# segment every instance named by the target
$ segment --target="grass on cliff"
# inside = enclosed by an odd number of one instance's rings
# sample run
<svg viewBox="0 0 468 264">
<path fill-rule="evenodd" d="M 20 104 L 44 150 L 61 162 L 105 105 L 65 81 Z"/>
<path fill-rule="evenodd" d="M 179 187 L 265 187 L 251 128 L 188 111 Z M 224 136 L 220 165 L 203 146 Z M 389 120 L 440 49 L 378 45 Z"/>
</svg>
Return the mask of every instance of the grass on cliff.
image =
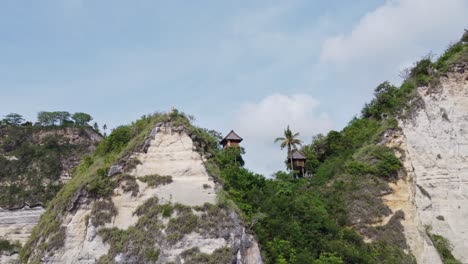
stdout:
<svg viewBox="0 0 468 264">
<path fill-rule="evenodd" d="M 18 252 L 21 247 L 21 245 L 19 242 L 19 241 L 12 242 L 8 240 L 1 238 L 0 239 L 0 254 L 3 253 L 8 254 L 14 252 Z"/>
<path fill-rule="evenodd" d="M 424 107 L 416 91 L 417 87 L 423 86 L 434 87 L 438 85 L 438 79 L 455 63 L 463 63 L 467 55 L 466 43 L 458 43 L 449 48 L 435 63 L 428 56 L 418 62 L 407 73 L 406 79 L 399 88 L 385 81 L 375 89 L 375 98 L 363 108 L 361 117 L 355 118 L 341 131 L 331 131 L 326 135 L 319 135 L 314 138 L 313 142 L 302 149 L 307 158 L 306 169 L 313 174 L 312 179 L 292 179 L 292 175 L 281 172 L 277 173 L 274 179 L 268 179 L 247 170 L 238 161 L 242 153 L 234 153 L 230 150 L 217 150 L 214 154 L 214 158 L 206 163 L 207 171 L 216 179 L 223 183 L 223 195 L 229 200 L 233 200 L 257 236 L 267 263 L 319 263 L 324 256 L 333 256 L 334 261 L 346 263 L 415 263 L 405 239 L 400 221 L 404 218 L 403 212 L 396 212 L 385 226 L 374 227 L 383 217 L 389 216 L 391 211 L 383 202 L 380 195 L 392 192 L 387 183 L 404 176 L 401 164 L 393 153 L 399 151 L 380 145 L 385 132 L 399 129 L 396 118 L 409 118 L 417 109 Z M 363 237 L 371 239 L 373 243 L 365 243 Z"/>
<path fill-rule="evenodd" d="M 156 187 L 162 185 L 166 185 L 172 183 L 172 177 L 170 176 L 162 176 L 155 174 L 151 175 L 147 175 L 138 178 L 139 180 L 148 184 L 148 186 L 152 187 Z"/>
<path fill-rule="evenodd" d="M 157 197 L 152 197 L 136 209 L 134 213 L 138 218 L 136 225 L 125 230 L 121 230 L 116 228 L 101 228 L 98 232 L 103 238 L 104 242 L 110 244 L 110 249 L 108 253 L 100 259 L 99 263 L 112 263 L 112 260 L 118 255 L 124 256 L 123 262 L 153 263 L 157 261 L 159 253 L 158 245 L 165 244 L 174 245 L 180 241 L 187 235 L 193 232 L 196 232 L 208 238 L 219 238 L 223 235 L 228 234 L 232 227 L 228 225 L 230 219 L 226 219 L 227 215 L 226 211 L 221 208 L 217 205 L 207 204 L 203 206 L 191 207 L 179 204 L 172 204 L 170 203 L 160 204 Z M 232 256 L 232 252 L 223 248 L 217 250 L 211 255 L 193 251 L 192 254 L 181 254 L 186 263 L 226 263 L 226 259 L 230 260 Z M 162 221 L 164 219 L 168 220 L 166 224 Z"/>
<path fill-rule="evenodd" d="M 139 120 L 127 126 L 122 126 L 115 129 L 98 147 L 95 153 L 84 160 L 77 168 L 74 176 L 58 193 L 48 206 L 46 212 L 42 215 L 38 225 L 34 228 L 30 237 L 24 248 L 20 253 L 20 257 L 23 262 L 39 262 L 41 256 L 47 251 L 51 250 L 49 238 L 55 236 L 60 230 L 61 220 L 68 210 L 73 210 L 75 199 L 79 198 L 81 192 L 87 192 L 91 195 L 97 198 L 106 198 L 111 194 L 116 182 L 107 176 L 107 169 L 116 162 L 123 158 L 125 154 L 133 151 L 142 146 L 144 140 L 148 135 L 157 122 L 167 121 L 167 116 L 162 114 L 157 113 L 153 115 L 144 116 Z"/>
<path fill-rule="evenodd" d="M 81 194 L 91 198 L 102 199 L 109 198 L 119 181 L 124 181 L 131 185 L 124 176 L 108 177 L 107 172 L 112 165 L 119 161 L 125 161 L 124 170 L 130 170 L 139 163 L 127 157 L 131 152 L 141 150 L 145 140 L 155 125 L 160 122 L 171 122 L 173 126 L 184 126 L 194 140 L 196 149 L 202 154 L 211 153 L 213 148 L 217 148 L 217 141 L 220 135 L 215 132 L 192 126 L 189 119 L 186 115 L 175 110 L 168 114 L 156 113 L 152 115 L 145 116 L 129 125 L 116 128 L 97 148 L 96 152 L 83 160 L 76 170 L 74 176 L 60 191 L 48 206 L 46 212 L 42 215 L 38 225 L 34 229 L 25 247 L 20 253 L 21 261 L 39 262 L 42 255 L 52 249 L 51 238 L 58 238 L 57 234 L 61 233 L 61 219 L 68 211 L 73 210 L 74 204 Z M 149 184 L 166 184 L 172 179 L 168 176 L 154 177 L 145 178 Z M 128 186 L 129 191 L 135 192 L 135 186 Z M 110 218 L 114 210 L 109 210 Z M 154 256 L 154 252 L 148 254 Z M 95 224 L 103 224 L 99 222 Z"/>
<path fill-rule="evenodd" d="M 63 134 L 67 133 L 64 128 L 47 128 L 32 126 L 0 126 L 0 206 L 3 208 L 12 208 L 25 206 L 25 204 L 34 205 L 40 204 L 45 206 L 58 192 L 61 188 L 60 176 L 64 168 L 62 164 L 64 162 L 69 161 L 73 158 L 79 159 L 87 153 L 90 141 L 86 141 L 86 136 L 82 135 L 83 143 L 77 143 L 72 142 Z M 68 128 L 71 130 L 82 130 L 85 128 Z"/>
<path fill-rule="evenodd" d="M 201 253 L 199 248 L 193 248 L 183 251 L 180 256 L 184 259 L 184 263 L 189 264 L 209 264 L 232 263 L 232 249 L 228 247 L 223 247 L 218 249 L 214 250 L 212 254 Z"/>
<path fill-rule="evenodd" d="M 462 43 L 452 47 L 434 63 L 428 58 L 421 59 L 409 72 L 406 79 L 399 88 L 386 82 L 376 87 L 374 99 L 364 107 L 360 118 L 355 118 L 341 131 L 331 131 L 326 135 L 319 135 L 302 149 L 307 157 L 306 169 L 314 175 L 312 179 L 292 179 L 292 174 L 277 172 L 272 179 L 251 172 L 243 167 L 241 152 L 219 150 L 219 133 L 190 126 L 190 120 L 175 111 L 168 116 L 158 115 L 144 118 L 129 126 L 118 127 L 99 147 L 97 152 L 79 167 L 75 176 L 60 192 L 50 204 L 21 254 L 21 261 L 39 262 L 44 252 L 51 249 L 51 238 L 60 238 L 61 218 L 73 205 L 72 200 L 79 190 L 86 189 L 99 199 L 109 195 L 107 189 L 111 183 L 101 172 L 141 145 L 155 123 L 171 119 L 174 125 L 186 127 L 194 140 L 196 149 L 207 158 L 206 167 L 211 176 L 224 185 L 219 195 L 220 202 L 217 206 L 239 210 L 258 238 L 266 263 L 288 263 L 292 264 L 333 262 L 338 263 L 415 263 L 414 257 L 404 251 L 408 249 L 401 227 L 402 214 L 397 212 L 385 226 L 375 227 L 369 224 L 377 223 L 381 218 L 391 213 L 379 197 L 383 193 L 389 193 L 388 182 L 400 176 L 401 163 L 391 154 L 394 150 L 378 145 L 384 132 L 397 129 L 396 118 L 408 117 L 422 105 L 416 92 L 417 86 L 435 86 L 441 73 L 449 69 L 451 64 L 464 61 L 467 53 L 466 44 Z M 158 253 L 154 247 L 146 247 L 161 237 L 160 231 L 164 228 L 159 217 L 170 218 L 177 209 L 172 205 L 158 205 L 155 199 L 143 209 L 136 210 L 140 217 L 136 226 L 127 230 L 101 229 L 101 234 L 111 246 L 110 254 L 103 257 L 102 262 L 110 262 L 116 254 L 125 250 L 144 260 L 148 257 L 155 259 Z M 169 229 L 174 236 L 170 240 L 176 242 L 187 233 L 197 229 L 202 221 L 195 215 L 188 213 L 169 219 Z M 363 237 L 372 238 L 372 243 L 365 243 Z M 214 219 L 205 219 L 208 223 Z"/>
<path fill-rule="evenodd" d="M 451 251 L 452 251 L 453 247 L 449 241 L 444 237 L 440 235 L 436 234 L 433 234 L 430 227 L 426 227 L 426 234 L 428 235 L 435 247 L 444 264 L 462 264 L 461 262 L 454 257 Z"/>
</svg>

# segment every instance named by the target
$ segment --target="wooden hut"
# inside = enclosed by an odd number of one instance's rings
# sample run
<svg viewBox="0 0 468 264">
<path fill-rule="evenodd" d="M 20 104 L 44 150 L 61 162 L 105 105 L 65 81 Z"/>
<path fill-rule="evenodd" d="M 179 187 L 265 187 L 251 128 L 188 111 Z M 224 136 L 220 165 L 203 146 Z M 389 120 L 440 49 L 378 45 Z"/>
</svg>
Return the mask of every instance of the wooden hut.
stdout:
<svg viewBox="0 0 468 264">
<path fill-rule="evenodd" d="M 292 153 L 292 163 L 293 167 L 292 169 L 300 172 L 303 173 L 304 171 L 306 159 L 304 155 L 298 150 L 293 150 Z M 291 156 L 288 156 L 288 161 L 290 164 L 291 160 Z"/>
<path fill-rule="evenodd" d="M 238 147 L 241 145 L 239 145 L 240 143 L 243 139 L 232 130 L 231 131 L 220 143 L 223 147 L 225 149 L 231 147 Z"/>
</svg>

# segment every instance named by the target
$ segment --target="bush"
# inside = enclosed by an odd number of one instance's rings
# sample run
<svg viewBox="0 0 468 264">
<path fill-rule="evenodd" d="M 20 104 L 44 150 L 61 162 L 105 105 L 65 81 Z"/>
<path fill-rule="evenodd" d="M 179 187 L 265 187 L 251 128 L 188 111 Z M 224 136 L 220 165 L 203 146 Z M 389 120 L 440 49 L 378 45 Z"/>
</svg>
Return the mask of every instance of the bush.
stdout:
<svg viewBox="0 0 468 264">
<path fill-rule="evenodd" d="M 319 258 L 314 261 L 313 264 L 342 264 L 344 263 L 341 257 L 336 256 L 335 254 L 329 253 L 322 253 Z"/>
<path fill-rule="evenodd" d="M 91 213 L 91 221 L 93 225 L 93 226 L 97 227 L 106 223 L 110 223 L 113 217 L 117 215 L 117 210 L 112 201 L 113 200 L 102 200 L 100 201 L 96 201 L 93 206 Z"/>
<path fill-rule="evenodd" d="M 430 228 L 427 228 L 426 231 L 427 234 L 430 238 L 438 252 L 443 262 L 443 263 L 452 264 L 461 264 L 461 262 L 456 259 L 451 252 L 453 248 L 451 244 L 447 239 L 440 235 L 436 234 L 432 234 Z"/>
<path fill-rule="evenodd" d="M 466 43 L 465 46 L 463 43 L 459 42 L 449 46 L 443 55 L 439 57 L 435 64 L 435 68 L 440 71 L 442 72 L 446 72 L 448 70 L 448 66 L 455 61 L 456 58 L 464 51 Z"/>
<path fill-rule="evenodd" d="M 186 235 L 194 231 L 198 224 L 198 217 L 189 210 L 181 213 L 177 218 L 170 218 L 169 222 L 165 231 L 167 235 L 168 242 L 174 244 L 181 239 Z"/>
<path fill-rule="evenodd" d="M 368 173 L 383 177 L 387 179 L 394 179 L 398 176 L 398 171 L 401 167 L 401 161 L 396 157 L 391 149 L 387 147 L 378 145 L 370 145 L 361 149 L 355 156 L 356 161 L 353 161 L 348 164 L 348 169 L 350 169 L 350 172 L 364 173 Z"/>
<path fill-rule="evenodd" d="M 232 251 L 230 247 L 222 247 L 222 248 L 215 249 L 211 255 L 209 254 L 201 253 L 198 248 L 192 248 L 185 251 L 181 253 L 182 258 L 184 259 L 184 263 L 189 264 L 213 264 L 232 263 Z"/>
<path fill-rule="evenodd" d="M 87 190 L 88 192 L 96 197 L 99 197 L 106 198 L 111 196 L 116 186 L 116 183 L 112 181 L 111 180 L 107 175 L 107 169 L 98 169 L 96 174 L 88 184 L 87 186 Z"/>
<path fill-rule="evenodd" d="M 119 175 L 117 181 L 124 192 L 132 192 L 131 196 L 137 196 L 139 192 L 139 186 L 137 182 L 136 183 L 136 178 L 127 174 L 123 174 L 125 175 Z"/>
<path fill-rule="evenodd" d="M 17 251 L 21 248 L 21 244 L 17 241 L 13 243 L 10 242 L 10 241 L 0 238 L 0 253 L 6 253 L 8 254 L 14 252 L 19 252 Z"/>
<path fill-rule="evenodd" d="M 148 186 L 152 187 L 156 187 L 160 185 L 166 185 L 172 183 L 172 177 L 170 176 L 162 176 L 155 174 L 151 175 L 147 175 L 138 178 L 139 180 L 148 184 Z"/>
<path fill-rule="evenodd" d="M 104 155 L 111 152 L 120 152 L 127 144 L 132 138 L 134 135 L 133 130 L 131 126 L 120 126 L 115 129 L 112 132 L 98 147 L 96 151 L 101 155 Z"/>
<path fill-rule="evenodd" d="M 468 32 L 466 29 L 461 39 L 462 42 L 468 42 Z"/>
</svg>

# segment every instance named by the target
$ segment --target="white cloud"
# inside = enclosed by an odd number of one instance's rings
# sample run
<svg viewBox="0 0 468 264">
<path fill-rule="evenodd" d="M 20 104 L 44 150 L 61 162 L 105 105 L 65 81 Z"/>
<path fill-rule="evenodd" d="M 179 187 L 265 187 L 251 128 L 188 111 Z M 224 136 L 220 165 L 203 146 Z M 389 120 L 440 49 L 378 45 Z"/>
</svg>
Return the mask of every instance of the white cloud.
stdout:
<svg viewBox="0 0 468 264">
<path fill-rule="evenodd" d="M 325 132 L 332 128 L 332 122 L 330 117 L 325 113 L 316 112 L 319 102 L 308 94 L 295 94 L 290 96 L 281 94 L 274 94 L 268 96 L 257 102 L 253 102 L 245 103 L 236 114 L 234 127 L 240 136 L 244 138 L 243 145 L 247 152 L 245 157 L 247 166 L 257 172 L 264 173 L 268 175 L 278 170 L 285 169 L 283 163 L 285 152 L 280 150 L 279 146 L 274 144 L 274 139 L 282 135 L 285 128 L 289 125 L 294 132 L 299 132 L 304 143 L 310 143 L 313 135 L 321 132 Z"/>
<path fill-rule="evenodd" d="M 393 63 L 401 64 L 400 58 L 408 59 L 408 57 L 414 58 L 414 54 L 431 47 L 438 46 L 438 43 L 445 43 L 449 40 L 460 37 L 464 27 L 468 25 L 468 0 L 388 0 L 381 6 L 363 16 L 351 32 L 331 37 L 324 42 L 321 55 L 322 62 L 333 62 L 344 67 L 354 62 Z"/>
</svg>

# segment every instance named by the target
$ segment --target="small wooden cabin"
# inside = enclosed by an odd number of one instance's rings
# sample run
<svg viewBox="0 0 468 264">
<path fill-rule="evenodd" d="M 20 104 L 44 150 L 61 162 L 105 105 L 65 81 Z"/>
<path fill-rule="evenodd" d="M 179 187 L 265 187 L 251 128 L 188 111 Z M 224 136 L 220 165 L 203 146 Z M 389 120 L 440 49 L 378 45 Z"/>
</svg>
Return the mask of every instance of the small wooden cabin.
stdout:
<svg viewBox="0 0 468 264">
<path fill-rule="evenodd" d="M 292 153 L 292 158 L 293 170 L 296 170 L 302 172 L 305 166 L 306 159 L 304 155 L 298 150 L 293 150 Z M 290 162 L 291 161 L 291 157 L 288 157 L 288 161 Z"/>
<path fill-rule="evenodd" d="M 231 147 L 240 147 L 240 143 L 243 139 L 232 130 L 231 131 L 220 143 L 223 147 L 225 149 Z"/>
</svg>

